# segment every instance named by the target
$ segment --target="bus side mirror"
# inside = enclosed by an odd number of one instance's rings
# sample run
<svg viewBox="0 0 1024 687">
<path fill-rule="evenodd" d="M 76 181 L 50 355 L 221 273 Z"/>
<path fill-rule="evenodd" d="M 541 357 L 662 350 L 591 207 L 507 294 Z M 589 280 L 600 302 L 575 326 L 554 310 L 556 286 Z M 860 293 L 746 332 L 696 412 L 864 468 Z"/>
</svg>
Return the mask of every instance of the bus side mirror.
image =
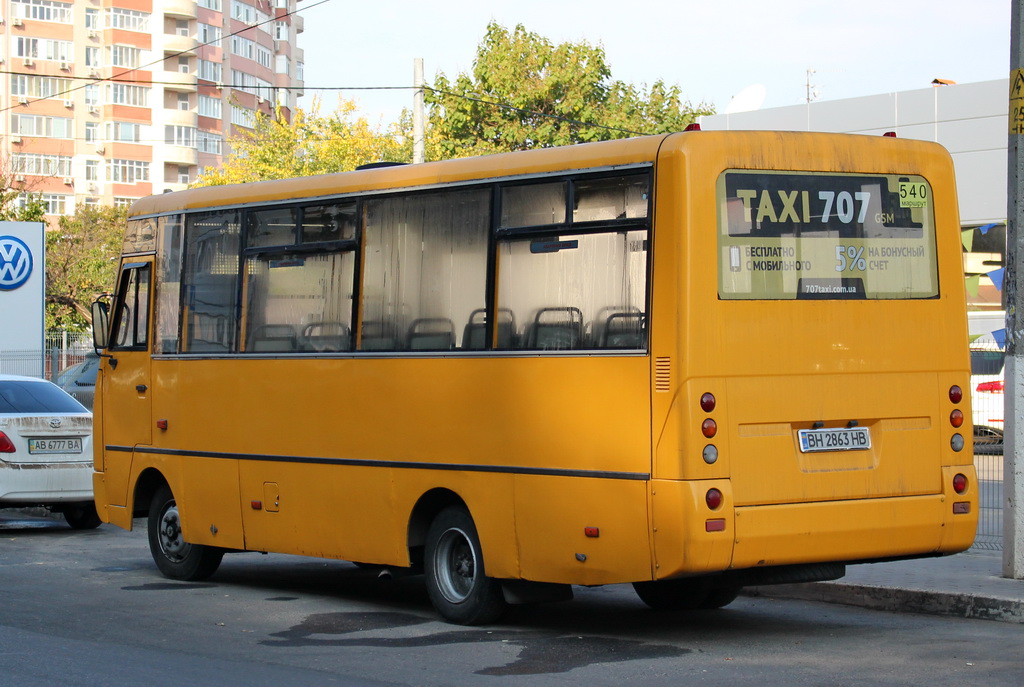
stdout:
<svg viewBox="0 0 1024 687">
<path fill-rule="evenodd" d="M 92 315 L 92 328 L 94 347 L 97 352 L 108 347 L 109 317 L 109 309 L 108 305 L 105 301 L 101 300 L 105 296 L 101 296 L 100 298 L 93 302 L 91 307 Z"/>
</svg>

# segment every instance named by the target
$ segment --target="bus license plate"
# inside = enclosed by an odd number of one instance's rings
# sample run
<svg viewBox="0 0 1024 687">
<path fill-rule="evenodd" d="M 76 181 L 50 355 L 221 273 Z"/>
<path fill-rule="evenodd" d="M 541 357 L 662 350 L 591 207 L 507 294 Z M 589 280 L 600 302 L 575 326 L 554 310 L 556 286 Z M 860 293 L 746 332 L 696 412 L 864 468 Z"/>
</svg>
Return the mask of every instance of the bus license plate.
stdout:
<svg viewBox="0 0 1024 687">
<path fill-rule="evenodd" d="M 43 454 L 51 454 L 82 453 L 82 438 L 31 438 L 28 440 L 29 446 L 29 453 L 34 455 Z"/>
<path fill-rule="evenodd" d="M 815 452 L 858 450 L 867 450 L 871 448 L 870 434 L 867 427 L 855 427 L 853 428 L 813 429 L 805 430 L 799 430 L 800 451 L 805 453 Z"/>
</svg>

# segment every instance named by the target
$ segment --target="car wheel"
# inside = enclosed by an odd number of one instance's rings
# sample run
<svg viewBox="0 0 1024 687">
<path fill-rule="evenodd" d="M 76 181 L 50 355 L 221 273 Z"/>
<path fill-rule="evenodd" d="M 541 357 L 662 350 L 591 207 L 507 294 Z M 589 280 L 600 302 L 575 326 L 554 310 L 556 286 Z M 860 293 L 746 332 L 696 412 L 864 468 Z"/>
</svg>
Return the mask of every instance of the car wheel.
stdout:
<svg viewBox="0 0 1024 687">
<path fill-rule="evenodd" d="M 164 485 L 155 493 L 149 510 L 148 521 L 148 537 L 152 556 L 159 570 L 166 576 L 173 579 L 194 581 L 205 579 L 212 575 L 219 566 L 224 552 L 219 548 L 188 543 L 183 538 L 179 511 L 174 497 L 169 487 Z"/>
<path fill-rule="evenodd" d="M 431 524 L 427 534 L 424 566 L 428 594 L 434 607 L 446 621 L 464 625 L 478 625 L 494 622 L 504 613 L 507 607 L 499 582 L 486 576 L 481 547 L 475 526 L 469 513 L 461 507 L 449 507 L 442 511 Z"/>
<path fill-rule="evenodd" d="M 89 502 L 66 507 L 63 511 L 64 518 L 70 527 L 77 530 L 85 530 L 97 528 L 102 522 L 96 510 L 94 503 Z"/>
</svg>

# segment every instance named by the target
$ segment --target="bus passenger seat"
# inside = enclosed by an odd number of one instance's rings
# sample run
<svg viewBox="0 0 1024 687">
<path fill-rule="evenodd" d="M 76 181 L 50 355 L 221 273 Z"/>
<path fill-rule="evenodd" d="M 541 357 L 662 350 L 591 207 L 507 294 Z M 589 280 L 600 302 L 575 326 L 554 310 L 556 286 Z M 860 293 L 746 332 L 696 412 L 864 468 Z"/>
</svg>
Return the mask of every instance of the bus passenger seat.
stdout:
<svg viewBox="0 0 1024 687">
<path fill-rule="evenodd" d="M 465 350 L 483 350 L 489 348 L 489 343 L 486 339 L 486 310 L 482 308 L 473 311 L 464 329 L 461 348 Z M 497 350 L 510 350 L 516 347 L 516 327 L 514 313 L 505 307 L 498 310 L 498 331 Z"/>
<path fill-rule="evenodd" d="M 528 328 L 524 349 L 535 350 L 557 350 L 576 349 L 581 347 L 583 338 L 583 319 L 581 310 L 576 307 L 551 307 L 541 308 L 536 314 L 533 322 Z"/>
<path fill-rule="evenodd" d="M 420 318 L 413 321 L 408 333 L 408 350 L 431 351 L 450 350 L 454 348 L 455 341 L 454 324 L 449 318 Z"/>
<path fill-rule="evenodd" d="M 323 352 L 348 351 L 351 345 L 351 339 L 349 327 L 339 322 L 323 321 L 308 324 L 304 327 L 301 337 L 303 350 Z"/>
<path fill-rule="evenodd" d="M 632 312 L 618 312 L 608 316 L 601 330 L 598 347 L 612 349 L 643 349 L 646 345 L 646 313 Z"/>
<path fill-rule="evenodd" d="M 292 352 L 298 350 L 296 332 L 292 326 L 287 324 L 265 324 L 255 328 L 251 334 L 247 352 Z"/>
<path fill-rule="evenodd" d="M 360 350 L 367 351 L 393 351 L 401 349 L 401 343 L 395 323 L 390 321 L 363 321 L 362 328 Z"/>
</svg>

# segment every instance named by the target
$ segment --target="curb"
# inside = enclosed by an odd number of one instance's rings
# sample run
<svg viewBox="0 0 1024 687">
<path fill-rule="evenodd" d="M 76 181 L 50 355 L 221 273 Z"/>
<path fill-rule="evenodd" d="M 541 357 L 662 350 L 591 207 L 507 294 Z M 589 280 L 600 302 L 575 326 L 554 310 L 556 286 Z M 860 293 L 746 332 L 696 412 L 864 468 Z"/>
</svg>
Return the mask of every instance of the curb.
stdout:
<svg viewBox="0 0 1024 687">
<path fill-rule="evenodd" d="M 752 587 L 744 589 L 744 594 L 751 596 L 773 597 L 832 603 L 893 612 L 906 612 L 987 620 L 1024 624 L 1024 600 L 999 598 L 960 593 L 952 593 L 829 582 Z"/>
</svg>

